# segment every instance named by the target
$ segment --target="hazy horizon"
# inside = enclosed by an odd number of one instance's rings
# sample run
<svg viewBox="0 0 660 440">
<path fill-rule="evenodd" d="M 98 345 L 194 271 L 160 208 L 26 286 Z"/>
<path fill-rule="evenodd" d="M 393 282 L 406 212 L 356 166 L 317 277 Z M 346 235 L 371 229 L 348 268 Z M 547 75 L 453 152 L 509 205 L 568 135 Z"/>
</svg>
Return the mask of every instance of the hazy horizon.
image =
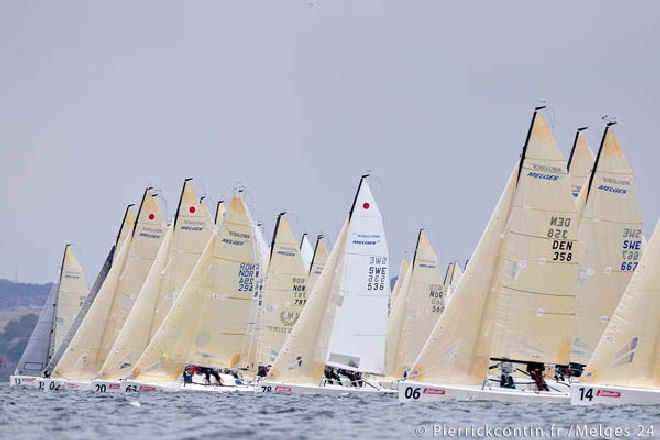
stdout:
<svg viewBox="0 0 660 440">
<path fill-rule="evenodd" d="M 40 283 L 53 281 L 58 274 L 63 246 L 71 242 L 91 285 L 114 239 L 127 203 L 138 203 L 145 187 L 152 184 L 165 198 L 168 218 L 173 216 L 183 179 L 192 176 L 195 191 L 213 202 L 231 196 L 231 188 L 239 182 L 247 186 L 247 203 L 269 239 L 278 213 L 287 210 L 296 235 L 325 233 L 332 244 L 351 204 L 360 175 L 367 170 L 383 216 L 391 257 L 390 277 L 397 274 L 404 251 L 411 253 L 419 227 L 425 227 L 443 270 L 450 259 L 463 263 L 471 254 L 521 150 L 535 105 L 542 102 L 564 155 L 568 157 L 577 126 L 585 126 L 595 154 L 604 128 L 603 114 L 617 117 L 616 131 L 635 176 L 647 239 L 660 215 L 655 171 L 660 161 L 660 143 L 654 133 L 660 108 L 660 60 L 658 54 L 660 4 L 651 1 L 628 4 L 613 1 L 555 2 L 546 6 L 523 1 L 474 3 L 302 0 L 279 2 L 175 2 L 169 1 L 88 3 L 81 1 L 47 2 L 4 2 L 0 4 L 0 105 L 1 193 L 0 278 Z"/>
</svg>

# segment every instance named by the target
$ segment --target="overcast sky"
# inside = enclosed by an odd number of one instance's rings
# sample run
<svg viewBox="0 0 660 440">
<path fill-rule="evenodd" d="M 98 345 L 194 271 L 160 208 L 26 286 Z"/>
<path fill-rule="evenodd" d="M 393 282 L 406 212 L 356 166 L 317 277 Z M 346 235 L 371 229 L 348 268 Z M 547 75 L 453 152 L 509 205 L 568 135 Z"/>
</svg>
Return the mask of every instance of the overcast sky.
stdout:
<svg viewBox="0 0 660 440">
<path fill-rule="evenodd" d="M 372 187 L 382 209 L 395 274 L 404 251 L 412 251 L 418 228 L 425 227 L 443 265 L 451 258 L 463 261 L 471 254 L 523 145 L 534 106 L 544 99 L 549 107 L 546 114 L 567 157 L 577 127 L 587 125 L 592 148 L 596 151 L 603 130 L 602 114 L 617 116 L 616 130 L 635 175 L 647 237 L 660 214 L 658 191 L 660 88 L 660 2 L 533 2 L 357 1 L 319 0 L 206 2 L 134 1 L 0 1 L 0 200 L 0 277 L 43 283 L 57 278 L 63 246 L 71 242 L 91 285 L 116 234 L 126 203 L 137 203 L 146 184 L 162 190 L 170 218 L 175 210 L 183 178 L 193 177 L 196 191 L 215 200 L 229 196 L 235 183 L 246 184 L 253 216 L 262 222 L 269 238 L 278 212 L 289 211 L 295 232 L 327 233 L 333 242 L 350 206 L 361 172 L 373 172 Z"/>
</svg>

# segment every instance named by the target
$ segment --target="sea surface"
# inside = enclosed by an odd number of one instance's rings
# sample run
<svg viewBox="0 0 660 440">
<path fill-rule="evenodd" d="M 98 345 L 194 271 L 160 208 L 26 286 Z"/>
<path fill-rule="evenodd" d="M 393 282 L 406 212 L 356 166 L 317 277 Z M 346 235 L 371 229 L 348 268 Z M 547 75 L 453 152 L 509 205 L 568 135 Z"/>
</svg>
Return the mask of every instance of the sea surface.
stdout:
<svg viewBox="0 0 660 440">
<path fill-rule="evenodd" d="M 660 438 L 660 406 L 588 407 L 573 407 L 569 405 L 480 403 L 402 404 L 393 396 L 379 395 L 346 395 L 342 396 L 276 395 L 256 393 L 158 393 L 97 395 L 92 392 L 69 392 L 51 393 L 29 388 L 12 388 L 3 383 L 0 387 L 0 439 L 122 439 L 145 438 L 168 439 L 228 439 L 251 438 L 278 439 L 405 439 L 428 438 L 650 438 Z"/>
</svg>

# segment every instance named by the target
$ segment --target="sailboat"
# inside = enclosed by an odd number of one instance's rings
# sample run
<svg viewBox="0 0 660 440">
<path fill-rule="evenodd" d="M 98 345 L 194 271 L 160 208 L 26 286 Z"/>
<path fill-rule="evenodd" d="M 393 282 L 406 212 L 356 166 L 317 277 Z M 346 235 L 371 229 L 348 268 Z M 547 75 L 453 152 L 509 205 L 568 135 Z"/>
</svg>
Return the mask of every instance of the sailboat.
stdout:
<svg viewBox="0 0 660 440">
<path fill-rule="evenodd" d="M 328 252 L 323 235 L 317 235 L 313 256 L 308 274 L 307 287 L 307 291 L 308 295 L 312 293 L 315 285 L 323 271 L 328 258 Z"/>
<path fill-rule="evenodd" d="M 353 204 L 323 271 L 299 318 L 269 372 L 266 380 L 260 382 L 258 391 L 276 393 L 297 393 L 330 394 L 363 391 L 380 392 L 384 390 L 364 378 L 367 374 L 383 375 L 387 312 L 389 293 L 389 257 L 380 212 L 364 175 L 361 179 Z"/>
<path fill-rule="evenodd" d="M 576 266 L 573 257 L 573 246 L 576 239 L 576 206 L 570 192 L 565 163 L 550 129 L 541 113 L 536 108 L 519 163 L 512 174 L 456 290 L 412 368 L 409 380 L 399 386 L 399 401 L 487 400 L 538 402 L 568 402 L 568 390 L 536 391 L 534 382 L 506 376 L 515 363 L 525 363 L 529 366 L 539 363 L 567 365 L 574 319 Z M 491 361 L 498 362 L 502 373 L 502 382 L 489 380 L 488 373 Z M 534 367 L 532 374 L 539 376 L 538 368 Z M 515 381 L 512 389 L 509 378 Z"/>
<path fill-rule="evenodd" d="M 240 369 L 248 368 L 248 358 L 250 339 L 249 328 L 257 299 L 255 295 L 255 282 L 261 278 L 260 258 L 255 237 L 255 228 L 246 205 L 239 193 L 231 199 L 223 222 L 209 240 L 202 254 L 167 315 L 133 368 L 127 382 L 130 391 L 175 390 L 237 391 L 236 377 Z M 183 380 L 184 369 L 189 372 L 192 367 L 226 370 L 219 373 L 219 382 L 212 387 Z"/>
<path fill-rule="evenodd" d="M 128 375 L 138 358 L 146 348 L 153 334 L 157 331 L 189 276 L 206 245 L 213 231 L 213 221 L 203 200 L 198 202 L 193 189 L 191 179 L 185 179 L 176 213 L 139 294 L 124 324 L 97 377 L 93 382 L 95 391 L 106 392 L 122 391 L 120 381 Z"/>
<path fill-rule="evenodd" d="M 578 198 L 581 213 L 578 243 L 579 266 L 575 333 L 570 356 L 570 362 L 584 366 L 590 358 L 641 258 L 643 253 L 642 232 L 642 219 L 636 195 L 634 176 L 613 129 L 611 122 L 605 128 L 595 164 Z"/>
<path fill-rule="evenodd" d="M 628 285 L 581 378 L 581 382 L 571 384 L 571 403 L 577 405 L 593 405 L 597 404 L 614 405 L 632 404 L 647 405 L 656 405 L 660 403 L 660 221 L 659 221 L 643 256 Z"/>
<path fill-rule="evenodd" d="M 76 333 L 59 362 L 51 374 L 51 378 L 44 381 L 45 389 L 49 391 L 76 389 L 83 390 L 92 388 L 91 380 L 96 377 L 130 311 L 145 280 L 167 230 L 161 209 L 152 192 L 152 188 L 148 187 L 144 192 L 134 228 L 121 246 L 105 281 Z"/>
<path fill-rule="evenodd" d="M 418 235 L 411 265 L 404 278 L 388 319 L 385 355 L 385 366 L 384 370 L 386 382 L 380 382 L 398 390 L 398 382 L 407 374 L 433 328 L 435 323 L 445 307 L 442 275 L 437 261 L 437 257 L 424 231 L 420 230 Z"/>
<path fill-rule="evenodd" d="M 307 233 L 304 233 L 301 240 L 300 245 L 300 251 L 306 271 L 309 271 L 311 267 L 311 263 L 314 255 L 314 251 L 309 240 Z"/>
<path fill-rule="evenodd" d="M 67 244 L 64 250 L 58 283 L 54 284 L 41 311 L 36 325 L 14 373 L 10 378 L 10 385 L 29 385 L 36 386 L 41 382 L 39 379 L 45 370 L 50 359 L 60 346 L 74 319 L 86 297 L 88 289 L 82 268 L 75 256 L 69 244 Z"/>
<path fill-rule="evenodd" d="M 136 221 L 136 216 L 133 210 L 133 204 L 129 204 L 126 209 L 117 235 L 114 243 L 109 251 L 102 267 L 98 274 L 94 283 L 81 308 L 62 343 L 50 360 L 46 369 L 45 377 L 50 376 L 50 372 L 56 367 L 70 343 L 94 301 L 104 282 L 113 264 L 115 255 L 118 248 L 120 248 L 133 229 Z"/>
<path fill-rule="evenodd" d="M 296 321 L 300 315 L 307 300 L 307 270 L 302 255 L 302 251 L 299 247 L 293 231 L 287 220 L 285 213 L 281 213 L 278 217 L 273 234 L 269 264 L 264 284 L 263 298 L 259 313 L 257 339 L 257 362 L 264 375 L 275 359 Z"/>
<path fill-rule="evenodd" d="M 573 145 L 569 157 L 567 165 L 572 195 L 577 198 L 584 183 L 586 183 L 590 176 L 594 165 L 594 155 L 590 147 L 587 139 L 583 132 L 588 127 L 580 127 L 577 130 Z"/>
</svg>

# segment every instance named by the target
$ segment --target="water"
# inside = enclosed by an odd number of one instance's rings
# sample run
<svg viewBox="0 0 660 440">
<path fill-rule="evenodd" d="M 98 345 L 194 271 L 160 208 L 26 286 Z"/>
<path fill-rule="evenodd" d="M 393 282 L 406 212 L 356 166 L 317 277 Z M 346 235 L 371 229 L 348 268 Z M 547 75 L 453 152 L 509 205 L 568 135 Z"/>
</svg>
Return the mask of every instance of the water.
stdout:
<svg viewBox="0 0 660 440">
<path fill-rule="evenodd" d="M 656 437 L 660 437 L 660 406 L 590 407 L 572 407 L 568 405 L 547 405 L 504 404 L 495 402 L 426 404 L 401 404 L 391 395 L 356 395 L 336 396 L 270 395 L 255 393 L 152 393 L 103 396 L 88 392 L 47 393 L 36 389 L 13 388 L 4 383 L 0 387 L 0 439 L 156 438 L 160 440 L 171 439 L 265 438 L 272 439 L 341 438 L 356 439 L 386 439 L 449 438 L 451 428 L 475 429 L 488 427 L 494 439 L 496 428 L 545 429 L 546 438 L 616 438 L 610 430 L 628 428 L 632 438 L 643 428 L 645 434 L 652 428 Z M 488 432 L 469 432 L 461 437 L 485 437 Z M 513 437 L 511 432 L 500 431 L 500 438 Z M 555 435 L 549 430 L 553 424 L 556 430 Z M 433 436 L 433 424 L 438 432 Z M 583 432 L 586 425 L 591 431 Z"/>
</svg>

